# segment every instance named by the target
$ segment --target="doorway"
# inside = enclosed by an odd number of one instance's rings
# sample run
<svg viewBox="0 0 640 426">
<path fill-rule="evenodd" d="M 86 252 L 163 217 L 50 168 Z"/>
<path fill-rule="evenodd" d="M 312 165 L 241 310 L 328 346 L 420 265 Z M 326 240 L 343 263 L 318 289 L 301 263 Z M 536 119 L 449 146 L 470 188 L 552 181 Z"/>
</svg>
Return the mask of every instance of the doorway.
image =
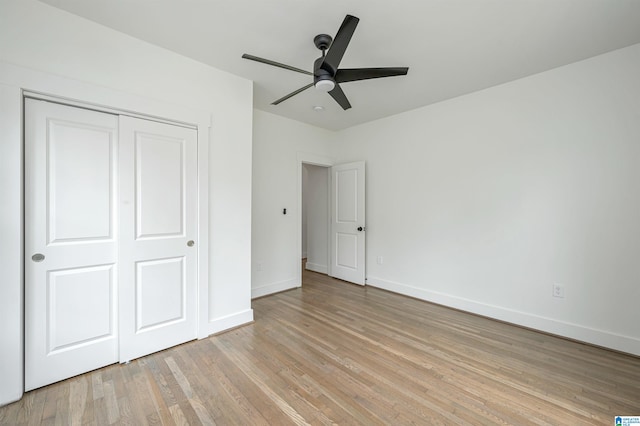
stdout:
<svg viewBox="0 0 640 426">
<path fill-rule="evenodd" d="M 297 157 L 297 221 L 296 225 L 297 233 L 296 243 L 297 245 L 295 253 L 296 257 L 297 272 L 296 277 L 298 286 L 302 286 L 302 274 L 303 262 L 301 261 L 305 254 L 308 256 L 308 251 L 307 246 L 309 237 L 308 233 L 304 235 L 304 245 L 303 242 L 303 197 L 307 198 L 308 194 L 304 194 L 307 192 L 303 186 L 303 174 L 306 167 L 313 166 L 325 169 L 327 174 L 334 162 L 332 158 L 308 153 L 298 152 Z M 329 257 L 329 249 L 328 242 L 329 235 L 327 230 L 327 260 Z M 326 205 L 327 215 L 329 215 L 329 200 L 327 197 Z M 327 180 L 327 191 L 329 191 L 329 177 Z M 331 273 L 327 262 L 327 274 Z M 330 225 L 327 220 L 327 227 Z"/>
<path fill-rule="evenodd" d="M 365 161 L 360 161 L 336 165 L 331 160 L 321 157 L 298 154 L 298 244 L 296 253 L 298 269 L 297 278 L 299 282 L 298 286 L 302 286 L 302 272 L 303 262 L 299 259 L 307 257 L 306 268 L 340 279 L 364 286 L 366 280 L 365 247 Z M 314 241 L 309 229 L 315 234 L 319 232 L 327 236 L 325 244 L 321 244 L 322 238 Z M 310 224 L 310 217 L 317 221 L 316 215 L 322 216 L 322 212 L 327 212 L 324 220 Z M 312 192 L 323 194 L 318 197 L 311 197 Z M 312 188 L 308 188 L 311 182 L 318 183 Z M 325 199 L 326 205 L 316 205 Z"/>
<path fill-rule="evenodd" d="M 302 248 L 301 257 L 303 261 L 303 267 L 312 271 L 324 274 L 329 274 L 329 176 L 329 167 L 303 163 L 302 168 L 302 226 L 301 230 L 302 238 Z"/>
</svg>

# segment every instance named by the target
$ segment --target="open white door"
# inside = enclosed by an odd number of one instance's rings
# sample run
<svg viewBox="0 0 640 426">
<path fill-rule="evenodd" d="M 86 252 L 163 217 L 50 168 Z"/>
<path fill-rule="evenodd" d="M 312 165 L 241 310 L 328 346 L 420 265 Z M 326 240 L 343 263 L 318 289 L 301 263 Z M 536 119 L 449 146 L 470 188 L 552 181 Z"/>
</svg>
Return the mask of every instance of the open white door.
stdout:
<svg viewBox="0 0 640 426">
<path fill-rule="evenodd" d="M 197 334 L 197 245 L 195 241 L 197 230 L 197 130 L 157 122 L 122 116 L 120 120 L 120 229 L 119 252 L 120 286 L 120 362 L 125 362 L 196 338 Z"/>
<path fill-rule="evenodd" d="M 331 170 L 331 245 L 330 276 L 361 285 L 365 285 L 365 165 L 363 161 L 333 166 Z"/>
<path fill-rule="evenodd" d="M 117 172 L 118 116 L 66 106 L 38 100 L 25 99 L 25 390 L 29 390 L 107 365 L 117 362 L 117 206 L 116 202 Z"/>
</svg>

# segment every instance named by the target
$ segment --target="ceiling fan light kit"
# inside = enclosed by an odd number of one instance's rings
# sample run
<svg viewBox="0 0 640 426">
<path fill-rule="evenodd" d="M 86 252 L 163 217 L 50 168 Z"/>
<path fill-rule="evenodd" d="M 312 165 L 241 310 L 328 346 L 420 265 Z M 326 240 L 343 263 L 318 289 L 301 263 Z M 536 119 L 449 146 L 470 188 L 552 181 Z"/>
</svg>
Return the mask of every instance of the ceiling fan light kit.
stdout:
<svg viewBox="0 0 640 426">
<path fill-rule="evenodd" d="M 324 92 L 328 92 L 332 91 L 335 87 L 335 83 L 331 78 L 327 78 L 325 79 L 319 79 L 315 82 L 314 87 L 319 90 Z"/>
<path fill-rule="evenodd" d="M 345 110 L 350 109 L 351 105 L 341 88 L 340 83 L 369 79 L 406 75 L 408 71 L 408 67 L 339 69 L 339 65 L 359 22 L 357 17 L 347 15 L 333 40 L 328 34 L 319 34 L 314 39 L 315 46 L 322 51 L 322 56 L 314 61 L 313 73 L 295 67 L 247 54 L 243 54 L 242 58 L 247 59 L 313 76 L 313 82 L 273 102 L 272 105 L 276 105 L 292 97 L 313 86 L 320 91 L 326 92 Z"/>
</svg>

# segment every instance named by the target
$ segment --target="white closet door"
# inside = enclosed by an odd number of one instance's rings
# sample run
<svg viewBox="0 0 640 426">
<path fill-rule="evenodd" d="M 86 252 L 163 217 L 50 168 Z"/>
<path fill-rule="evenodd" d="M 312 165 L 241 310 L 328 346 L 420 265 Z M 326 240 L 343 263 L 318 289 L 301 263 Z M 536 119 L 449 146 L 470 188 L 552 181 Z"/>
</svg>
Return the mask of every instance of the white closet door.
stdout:
<svg viewBox="0 0 640 426">
<path fill-rule="evenodd" d="M 26 391 L 75 375 L 117 362 L 117 204 L 117 170 L 118 120 L 117 116 L 26 98 L 25 105 L 25 383 Z"/>
<path fill-rule="evenodd" d="M 197 245 L 195 241 L 197 216 L 197 134 L 195 130 L 166 124 L 122 116 L 120 122 L 120 238 L 119 242 L 120 310 L 120 361 L 124 362 L 196 338 Z"/>
</svg>

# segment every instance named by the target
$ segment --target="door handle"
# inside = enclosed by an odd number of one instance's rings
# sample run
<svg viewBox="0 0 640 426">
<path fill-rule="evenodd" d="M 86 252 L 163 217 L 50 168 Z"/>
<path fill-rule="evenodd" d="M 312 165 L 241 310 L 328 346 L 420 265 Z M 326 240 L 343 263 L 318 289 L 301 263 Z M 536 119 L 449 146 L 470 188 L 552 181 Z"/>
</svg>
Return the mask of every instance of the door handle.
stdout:
<svg viewBox="0 0 640 426">
<path fill-rule="evenodd" d="M 365 228 L 361 226 L 357 228 L 358 229 L 356 230 L 360 232 L 365 230 Z"/>
<path fill-rule="evenodd" d="M 40 253 L 37 253 L 32 256 L 32 260 L 35 262 L 40 262 L 44 260 L 45 258 L 45 256 L 44 255 Z"/>
<path fill-rule="evenodd" d="M 193 247 L 195 243 L 194 242 L 193 240 L 189 240 L 187 243 L 188 248 L 189 247 Z"/>
</svg>

